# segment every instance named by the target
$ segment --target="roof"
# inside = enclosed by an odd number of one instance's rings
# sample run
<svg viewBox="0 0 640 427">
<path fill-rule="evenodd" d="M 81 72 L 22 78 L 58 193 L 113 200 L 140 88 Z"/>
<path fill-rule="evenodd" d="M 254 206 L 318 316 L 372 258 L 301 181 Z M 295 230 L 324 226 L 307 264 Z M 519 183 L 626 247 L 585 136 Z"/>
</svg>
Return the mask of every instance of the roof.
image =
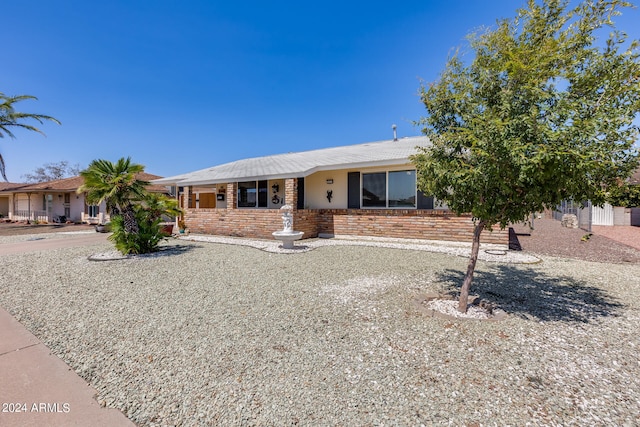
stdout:
<svg viewBox="0 0 640 427">
<path fill-rule="evenodd" d="M 629 183 L 633 185 L 640 185 L 640 168 L 638 168 L 631 176 L 628 180 Z"/>
<path fill-rule="evenodd" d="M 240 160 L 180 175 L 154 180 L 154 184 L 176 184 L 182 186 L 213 184 L 243 181 L 305 177 L 315 172 L 325 170 L 348 169 L 376 166 L 386 166 L 408 164 L 409 156 L 417 153 L 416 146 L 425 146 L 429 144 L 428 138 L 423 136 L 418 137 L 408 137 L 397 140 L 390 140 L 353 145 L 328 148 L 309 151 L 273 155 Z"/>
<path fill-rule="evenodd" d="M 76 176 L 72 177 L 45 182 L 32 184 L 14 184 L 5 188 L 0 185 L 0 191 L 34 192 L 51 191 L 65 192 L 70 191 L 75 191 L 84 183 L 84 179 L 80 176 Z M 160 176 L 143 172 L 137 175 L 137 178 L 146 181 L 150 181 L 162 178 Z M 147 187 L 148 190 L 154 192 L 166 192 L 166 188 L 163 186 L 153 184 Z"/>
<path fill-rule="evenodd" d="M 0 183 L 0 191 L 10 191 L 27 185 L 29 184 L 21 183 L 1 182 Z"/>
</svg>

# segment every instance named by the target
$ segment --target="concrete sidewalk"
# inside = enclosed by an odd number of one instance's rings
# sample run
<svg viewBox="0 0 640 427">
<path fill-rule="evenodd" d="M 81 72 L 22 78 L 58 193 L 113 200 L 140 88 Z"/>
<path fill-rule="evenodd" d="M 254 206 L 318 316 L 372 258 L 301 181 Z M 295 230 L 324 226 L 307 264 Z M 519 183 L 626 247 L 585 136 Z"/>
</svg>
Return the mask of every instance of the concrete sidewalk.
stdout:
<svg viewBox="0 0 640 427">
<path fill-rule="evenodd" d="M 135 426 L 120 411 L 101 407 L 94 398 L 96 391 L 59 358 L 53 355 L 49 349 L 2 308 L 0 308 L 0 371 L 1 375 L 0 388 L 0 425 L 5 427 L 48 426 Z"/>
<path fill-rule="evenodd" d="M 134 426 L 120 411 L 101 407 L 94 398 L 96 390 L 80 377 L 63 361 L 51 353 L 49 349 L 5 310 L 0 308 L 0 426 L 18 427 L 31 426 Z M 93 232 L 70 237 L 50 238 L 0 244 L 0 255 L 56 249 L 66 247 L 89 245 L 106 241 L 108 234 Z"/>
</svg>

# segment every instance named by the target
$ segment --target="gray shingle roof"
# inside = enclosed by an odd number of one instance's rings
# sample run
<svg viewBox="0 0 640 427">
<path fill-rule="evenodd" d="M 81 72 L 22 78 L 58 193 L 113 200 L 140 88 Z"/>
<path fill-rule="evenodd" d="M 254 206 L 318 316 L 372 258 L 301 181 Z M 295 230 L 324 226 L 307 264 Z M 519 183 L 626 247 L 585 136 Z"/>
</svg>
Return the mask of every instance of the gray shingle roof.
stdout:
<svg viewBox="0 0 640 427">
<path fill-rule="evenodd" d="M 200 185 L 242 181 L 303 177 L 322 170 L 350 169 L 374 166 L 385 166 L 407 164 L 409 156 L 417 152 L 416 146 L 425 146 L 429 144 L 428 138 L 420 136 L 403 138 L 395 141 L 391 140 L 353 145 L 328 148 L 302 152 L 281 154 L 240 160 L 184 174 L 152 181 L 156 184 Z"/>
</svg>

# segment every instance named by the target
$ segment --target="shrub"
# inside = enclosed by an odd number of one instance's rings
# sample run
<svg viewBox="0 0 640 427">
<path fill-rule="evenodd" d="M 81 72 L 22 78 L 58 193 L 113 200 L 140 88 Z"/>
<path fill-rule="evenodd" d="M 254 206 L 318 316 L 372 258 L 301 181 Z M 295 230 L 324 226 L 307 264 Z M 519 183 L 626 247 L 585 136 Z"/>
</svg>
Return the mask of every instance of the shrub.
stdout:
<svg viewBox="0 0 640 427">
<path fill-rule="evenodd" d="M 108 237 L 114 243 L 117 250 L 124 254 L 141 254 L 154 252 L 158 251 L 158 243 L 167 237 L 162 233 L 160 224 L 162 219 L 152 217 L 145 209 L 139 206 L 135 206 L 136 219 L 139 229 L 138 233 L 130 233 L 125 231 L 123 216 L 117 215 L 112 218 L 112 235 Z"/>
<path fill-rule="evenodd" d="M 613 206 L 628 207 L 626 208 L 636 207 L 640 207 L 640 185 L 633 185 L 625 184 L 611 190 L 608 195 L 608 202 Z"/>
</svg>

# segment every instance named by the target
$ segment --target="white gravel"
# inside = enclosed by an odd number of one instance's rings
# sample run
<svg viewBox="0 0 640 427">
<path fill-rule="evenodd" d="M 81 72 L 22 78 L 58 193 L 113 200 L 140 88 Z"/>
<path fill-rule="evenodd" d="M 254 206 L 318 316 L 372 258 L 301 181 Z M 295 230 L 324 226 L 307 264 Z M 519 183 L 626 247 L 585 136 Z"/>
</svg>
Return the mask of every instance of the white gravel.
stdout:
<svg viewBox="0 0 640 427">
<path fill-rule="evenodd" d="M 479 261 L 472 292 L 510 313 L 506 320 L 495 322 L 428 318 L 413 305 L 419 295 L 456 291 L 466 267 L 466 258 L 414 248 L 400 249 L 375 245 L 327 244 L 293 254 L 278 254 L 239 245 L 171 240 L 159 255 L 100 262 L 89 261 L 88 256 L 113 251 L 109 244 L 3 256 L 0 266 L 0 303 L 96 389 L 100 403 L 122 410 L 134 423 L 144 426 L 191 425 L 640 425 L 640 307 L 636 295 L 640 286 L 640 266 L 603 264 L 545 257 L 537 265 Z"/>
<path fill-rule="evenodd" d="M 257 240 L 222 236 L 200 235 L 190 235 L 179 238 L 185 240 L 247 246 L 273 253 L 295 253 L 304 252 L 327 246 L 363 246 L 425 251 L 454 255 L 469 258 L 471 251 L 470 244 L 459 242 L 447 242 L 427 240 L 406 239 L 368 238 L 363 237 L 355 238 L 349 237 L 326 239 L 308 239 L 295 243 L 295 249 L 284 249 L 280 242 L 273 240 Z M 508 251 L 504 245 L 482 244 L 479 252 L 478 259 L 485 261 L 505 263 L 536 263 L 541 260 L 533 255 L 516 251 Z"/>
<path fill-rule="evenodd" d="M 472 305 L 468 305 L 466 313 L 461 313 L 458 309 L 458 301 L 456 300 L 435 299 L 430 301 L 425 304 L 426 308 L 437 311 L 456 318 L 464 318 L 481 320 L 490 318 L 491 314 L 484 309 L 480 307 Z"/>
</svg>

